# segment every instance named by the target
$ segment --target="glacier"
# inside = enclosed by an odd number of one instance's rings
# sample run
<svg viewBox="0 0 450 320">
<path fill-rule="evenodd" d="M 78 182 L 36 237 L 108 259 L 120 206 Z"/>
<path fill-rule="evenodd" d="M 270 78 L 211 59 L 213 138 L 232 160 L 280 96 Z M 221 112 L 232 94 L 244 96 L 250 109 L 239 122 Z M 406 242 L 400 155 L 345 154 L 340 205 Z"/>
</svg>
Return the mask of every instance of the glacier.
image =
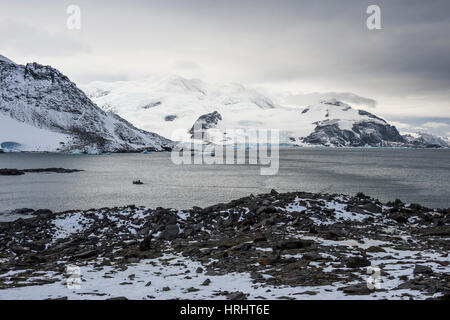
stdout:
<svg viewBox="0 0 450 320">
<path fill-rule="evenodd" d="M 223 132 L 229 129 L 241 131 L 241 135 L 236 141 L 241 142 L 248 137 L 248 131 L 257 129 L 280 129 L 280 145 L 309 146 L 359 147 L 369 146 L 386 147 L 423 147 L 428 145 L 428 141 L 412 141 L 399 133 L 396 128 L 385 120 L 364 110 L 359 110 L 341 101 L 329 99 L 307 106 L 295 106 L 282 104 L 274 98 L 261 93 L 255 89 L 234 83 L 207 83 L 197 79 L 188 79 L 173 75 L 168 76 L 153 76 L 142 80 L 130 81 L 104 82 L 96 81 L 82 87 L 90 98 L 105 111 L 113 111 L 137 126 L 170 138 L 175 141 L 189 142 L 192 137 L 192 127 L 201 120 L 207 143 L 221 143 L 223 139 Z M 448 147 L 446 143 L 441 143 L 439 147 Z"/>
</svg>

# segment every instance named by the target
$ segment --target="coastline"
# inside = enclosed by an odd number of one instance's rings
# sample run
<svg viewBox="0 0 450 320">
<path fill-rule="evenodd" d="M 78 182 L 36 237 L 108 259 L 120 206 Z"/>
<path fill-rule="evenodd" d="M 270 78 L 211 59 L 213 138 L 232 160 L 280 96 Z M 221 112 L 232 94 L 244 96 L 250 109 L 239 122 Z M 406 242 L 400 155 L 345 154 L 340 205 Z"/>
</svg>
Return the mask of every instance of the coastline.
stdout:
<svg viewBox="0 0 450 320">
<path fill-rule="evenodd" d="M 67 211 L 58 213 L 44 213 L 32 218 L 0 223 L 0 299 L 38 299 L 57 298 L 80 299 L 104 299 L 122 296 L 131 299 L 345 299 L 420 299 L 448 297 L 450 290 L 449 242 L 450 234 L 450 209 L 429 209 L 417 204 L 406 205 L 400 201 L 382 203 L 361 193 L 354 196 L 338 194 L 318 194 L 301 192 L 279 193 L 274 190 L 270 193 L 246 197 L 204 208 L 194 207 L 189 210 L 138 207 L 134 206 Z M 81 289 L 67 289 L 67 265 L 80 267 L 81 271 Z M 372 290 L 367 287 L 368 267 L 380 268 L 380 288 Z"/>
<path fill-rule="evenodd" d="M 450 149 L 450 147 L 438 146 L 427 147 L 425 146 L 349 146 L 305 145 L 293 145 L 287 146 L 283 144 L 279 146 L 279 149 L 326 149 L 349 150 L 359 150 L 357 149 L 366 150 L 405 150 L 403 149 L 412 150 L 445 150 Z M 161 153 L 173 151 L 169 148 L 166 148 L 162 150 L 158 150 L 149 148 L 143 148 L 138 150 L 129 150 L 107 151 L 103 152 L 101 149 L 99 153 L 90 153 L 87 151 L 80 152 L 76 152 L 77 150 L 71 152 L 65 151 L 39 151 L 41 150 L 27 151 L 15 150 L 13 151 L 9 150 L 7 151 L 0 149 L 0 154 L 15 153 L 39 153 L 79 155 L 81 154 L 90 155 L 120 154 L 126 153 L 135 154 L 149 154 L 155 152 Z M 192 152 L 196 149 L 191 149 Z"/>
</svg>

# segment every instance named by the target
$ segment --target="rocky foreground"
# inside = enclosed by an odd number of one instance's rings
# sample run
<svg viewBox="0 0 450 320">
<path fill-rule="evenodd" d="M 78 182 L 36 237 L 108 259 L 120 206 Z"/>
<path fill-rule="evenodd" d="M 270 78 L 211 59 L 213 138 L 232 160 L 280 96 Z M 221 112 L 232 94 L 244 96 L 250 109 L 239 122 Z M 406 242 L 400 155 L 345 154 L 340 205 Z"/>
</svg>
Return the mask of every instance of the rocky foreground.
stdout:
<svg viewBox="0 0 450 320">
<path fill-rule="evenodd" d="M 45 212 L 32 218 L 0 223 L 0 299 L 103 299 L 123 297 L 131 299 L 330 299 L 441 299 L 450 297 L 450 209 L 428 209 L 416 204 L 405 204 L 400 201 L 384 204 L 361 193 L 354 196 L 304 193 L 300 192 L 280 194 L 273 190 L 270 194 L 251 196 L 206 208 L 195 208 L 184 211 L 160 208 L 153 209 L 135 206 L 107 208 L 57 213 Z"/>
</svg>

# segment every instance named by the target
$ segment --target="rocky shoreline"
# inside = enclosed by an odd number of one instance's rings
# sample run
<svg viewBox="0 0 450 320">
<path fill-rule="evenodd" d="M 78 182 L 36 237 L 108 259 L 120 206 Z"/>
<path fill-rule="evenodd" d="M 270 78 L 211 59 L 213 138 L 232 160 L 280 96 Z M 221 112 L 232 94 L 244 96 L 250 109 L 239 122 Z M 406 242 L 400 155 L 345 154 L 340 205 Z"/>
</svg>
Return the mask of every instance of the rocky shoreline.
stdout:
<svg viewBox="0 0 450 320">
<path fill-rule="evenodd" d="M 0 223 L 0 299 L 54 299 L 58 298 L 81 299 L 106 299 L 121 296 L 131 299 L 392 299 L 441 299 L 450 297 L 450 209 L 429 209 L 417 204 L 405 204 L 400 201 L 382 203 L 361 193 L 354 196 L 338 194 L 317 194 L 302 192 L 280 193 L 272 189 L 271 193 L 247 197 L 205 208 L 194 207 L 190 210 L 156 209 L 134 206 L 68 211 L 59 213 L 43 212 L 30 218 Z M 68 265 L 80 268 L 80 288 L 68 288 Z"/>
<path fill-rule="evenodd" d="M 0 175 L 10 176 L 23 175 L 26 173 L 69 173 L 80 172 L 84 170 L 75 169 L 53 168 L 45 168 L 25 169 L 3 168 L 1 169 L 0 170 Z"/>
</svg>

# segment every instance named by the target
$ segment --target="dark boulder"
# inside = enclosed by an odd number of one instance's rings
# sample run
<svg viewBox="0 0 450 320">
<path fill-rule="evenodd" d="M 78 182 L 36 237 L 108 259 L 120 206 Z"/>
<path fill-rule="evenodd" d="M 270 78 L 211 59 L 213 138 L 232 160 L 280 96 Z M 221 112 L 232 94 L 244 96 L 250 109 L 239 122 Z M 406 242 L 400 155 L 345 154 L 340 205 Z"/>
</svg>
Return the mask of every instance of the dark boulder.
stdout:
<svg viewBox="0 0 450 320">
<path fill-rule="evenodd" d="M 139 250 L 142 251 L 146 251 L 150 249 L 151 247 L 151 235 L 147 235 L 139 245 Z"/>
<path fill-rule="evenodd" d="M 363 257 L 355 256 L 356 257 L 351 257 L 347 259 L 346 264 L 347 267 L 350 268 L 354 268 L 367 267 L 371 265 L 371 263 L 367 258 Z"/>
<path fill-rule="evenodd" d="M 161 236 L 162 239 L 167 240 L 173 240 L 177 238 L 179 234 L 179 229 L 178 225 L 174 224 L 170 224 L 166 226 Z"/>
<path fill-rule="evenodd" d="M 274 249 L 284 250 L 287 249 L 300 249 L 307 248 L 311 247 L 314 243 L 314 241 L 310 240 L 285 240 L 275 245 Z"/>
<path fill-rule="evenodd" d="M 239 291 L 237 292 L 233 292 L 227 295 L 227 299 L 230 300 L 246 300 L 247 298 L 245 293 Z"/>
<path fill-rule="evenodd" d="M 413 272 L 415 275 L 418 274 L 429 274 L 433 272 L 432 268 L 428 266 L 420 265 L 416 265 Z"/>
<path fill-rule="evenodd" d="M 0 169 L 0 175 L 5 175 L 14 176 L 21 175 L 25 174 L 25 172 L 21 170 L 16 169 L 12 169 L 2 168 L 4 169 Z"/>
<path fill-rule="evenodd" d="M 35 211 L 34 210 L 33 215 L 42 216 L 49 215 L 53 213 L 51 210 L 47 209 L 39 209 Z"/>
<path fill-rule="evenodd" d="M 345 294 L 350 295 L 368 295 L 372 292 L 365 284 L 361 284 L 359 285 L 355 285 L 338 288 L 339 291 L 343 291 Z"/>
</svg>

